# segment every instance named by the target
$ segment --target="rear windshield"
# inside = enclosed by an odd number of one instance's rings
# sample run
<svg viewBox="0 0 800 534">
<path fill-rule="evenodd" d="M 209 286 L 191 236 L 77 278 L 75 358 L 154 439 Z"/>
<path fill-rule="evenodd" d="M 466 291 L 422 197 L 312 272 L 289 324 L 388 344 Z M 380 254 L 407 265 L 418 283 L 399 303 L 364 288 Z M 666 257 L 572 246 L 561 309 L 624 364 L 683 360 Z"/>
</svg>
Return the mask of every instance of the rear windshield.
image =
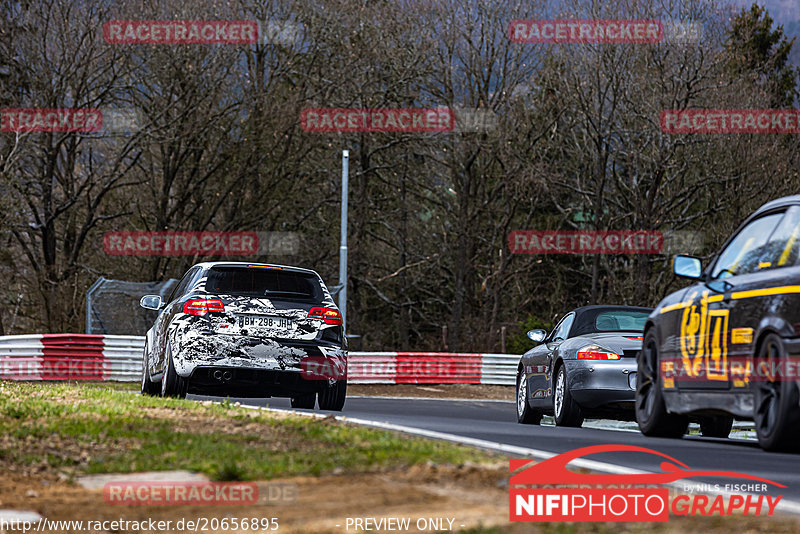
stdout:
<svg viewBox="0 0 800 534">
<path fill-rule="evenodd" d="M 268 296 L 307 300 L 321 301 L 323 296 L 318 277 L 311 274 L 268 268 L 232 267 L 221 267 L 209 269 L 206 285 L 206 291 L 210 293 L 255 296 Z"/>
<path fill-rule="evenodd" d="M 643 311 L 626 311 L 620 310 L 618 311 L 610 311 L 599 313 L 595 320 L 595 327 L 598 332 L 613 331 L 629 331 L 638 332 L 643 331 L 649 312 Z"/>
</svg>

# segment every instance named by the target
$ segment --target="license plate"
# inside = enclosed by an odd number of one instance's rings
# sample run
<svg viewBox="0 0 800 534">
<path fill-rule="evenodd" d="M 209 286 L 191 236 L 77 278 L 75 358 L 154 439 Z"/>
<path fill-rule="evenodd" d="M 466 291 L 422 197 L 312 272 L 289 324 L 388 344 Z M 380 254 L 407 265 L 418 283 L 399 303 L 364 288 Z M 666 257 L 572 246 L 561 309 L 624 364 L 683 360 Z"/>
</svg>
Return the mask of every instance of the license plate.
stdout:
<svg viewBox="0 0 800 534">
<path fill-rule="evenodd" d="M 261 315 L 238 315 L 238 324 L 240 328 L 246 328 L 269 329 L 273 330 L 280 329 L 286 329 L 293 330 L 295 326 L 294 322 L 290 319 L 282 317 L 267 316 Z"/>
</svg>

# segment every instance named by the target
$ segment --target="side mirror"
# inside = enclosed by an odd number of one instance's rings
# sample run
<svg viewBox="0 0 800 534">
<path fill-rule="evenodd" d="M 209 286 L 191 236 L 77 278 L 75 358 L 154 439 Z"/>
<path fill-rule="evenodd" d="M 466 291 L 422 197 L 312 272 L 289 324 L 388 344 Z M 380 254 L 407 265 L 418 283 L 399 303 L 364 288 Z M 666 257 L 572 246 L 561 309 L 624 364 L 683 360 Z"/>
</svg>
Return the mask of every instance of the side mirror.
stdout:
<svg viewBox="0 0 800 534">
<path fill-rule="evenodd" d="M 146 295 L 141 298 L 140 303 L 140 307 L 147 309 L 156 310 L 156 311 L 160 309 L 162 305 L 162 298 L 158 295 Z"/>
<path fill-rule="evenodd" d="M 547 335 L 547 331 L 542 329 L 535 329 L 527 332 L 527 337 L 533 341 L 537 343 L 541 343 L 545 339 Z"/>
<path fill-rule="evenodd" d="M 702 267 L 701 260 L 697 257 L 685 255 L 675 255 L 673 263 L 673 270 L 674 274 L 680 277 L 696 280 L 701 278 L 702 274 Z"/>
</svg>

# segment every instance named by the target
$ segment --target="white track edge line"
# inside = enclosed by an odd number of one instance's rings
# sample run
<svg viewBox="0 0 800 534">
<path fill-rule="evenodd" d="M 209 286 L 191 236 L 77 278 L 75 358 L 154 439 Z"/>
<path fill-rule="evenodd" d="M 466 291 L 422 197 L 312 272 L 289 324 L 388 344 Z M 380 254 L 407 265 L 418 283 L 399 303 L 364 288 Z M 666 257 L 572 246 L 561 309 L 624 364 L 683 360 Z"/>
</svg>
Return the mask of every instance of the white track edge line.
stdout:
<svg viewBox="0 0 800 534">
<path fill-rule="evenodd" d="M 449 398 L 425 397 L 391 396 L 369 395 L 348 395 L 347 399 L 376 399 L 399 400 L 413 400 L 436 401 L 463 402 L 469 402 L 474 403 L 483 402 L 506 403 L 513 404 L 515 400 L 489 399 Z"/>
</svg>

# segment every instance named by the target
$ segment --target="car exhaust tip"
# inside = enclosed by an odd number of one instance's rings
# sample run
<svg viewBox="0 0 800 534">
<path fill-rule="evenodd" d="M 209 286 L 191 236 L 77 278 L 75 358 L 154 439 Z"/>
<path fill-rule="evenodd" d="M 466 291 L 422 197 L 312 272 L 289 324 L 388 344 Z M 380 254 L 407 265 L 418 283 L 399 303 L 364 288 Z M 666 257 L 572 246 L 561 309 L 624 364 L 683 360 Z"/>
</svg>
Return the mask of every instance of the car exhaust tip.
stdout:
<svg viewBox="0 0 800 534">
<path fill-rule="evenodd" d="M 231 380 L 232 376 L 232 372 L 228 370 L 218 370 L 213 371 L 212 376 L 214 379 L 220 382 L 227 382 Z"/>
</svg>

